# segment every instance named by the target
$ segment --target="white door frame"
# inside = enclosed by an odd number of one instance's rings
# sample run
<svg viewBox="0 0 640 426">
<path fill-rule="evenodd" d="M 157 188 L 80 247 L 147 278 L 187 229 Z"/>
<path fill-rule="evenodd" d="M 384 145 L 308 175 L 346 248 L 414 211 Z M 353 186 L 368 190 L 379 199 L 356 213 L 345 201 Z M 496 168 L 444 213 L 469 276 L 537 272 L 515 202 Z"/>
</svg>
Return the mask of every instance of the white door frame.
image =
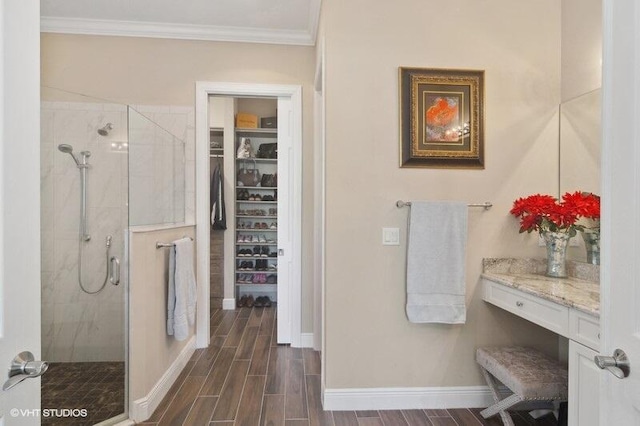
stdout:
<svg viewBox="0 0 640 426">
<path fill-rule="evenodd" d="M 209 124 L 208 99 L 210 95 L 234 97 L 290 97 L 293 109 L 293 189 L 295 196 L 290 200 L 294 204 L 292 221 L 293 237 L 293 271 L 290 284 L 291 346 L 300 347 L 302 343 L 301 322 L 301 283 L 302 213 L 302 87 L 298 85 L 282 85 L 215 82 L 198 81 L 196 85 L 196 107 L 195 111 L 196 127 L 195 167 L 196 195 L 197 283 L 210 283 L 210 268 L 209 261 L 210 249 L 209 150 Z M 197 347 L 208 347 L 210 334 L 209 312 L 210 308 L 209 285 L 199 285 L 196 342 Z M 234 295 L 227 292 L 229 287 L 225 281 L 225 300 L 222 308 L 234 310 L 235 306 L 229 301 L 234 299 Z M 225 235 L 225 245 L 229 235 L 228 231 Z"/>
<path fill-rule="evenodd" d="M 314 243 L 315 247 L 314 256 L 314 350 L 320 351 L 321 373 L 321 394 L 324 399 L 326 370 L 325 365 L 325 311 L 325 241 L 326 193 L 325 189 L 326 183 L 326 123 L 325 80 L 325 47 L 324 36 L 317 41 L 316 66 L 314 84 L 315 88 L 314 107 L 314 207 Z"/>
</svg>

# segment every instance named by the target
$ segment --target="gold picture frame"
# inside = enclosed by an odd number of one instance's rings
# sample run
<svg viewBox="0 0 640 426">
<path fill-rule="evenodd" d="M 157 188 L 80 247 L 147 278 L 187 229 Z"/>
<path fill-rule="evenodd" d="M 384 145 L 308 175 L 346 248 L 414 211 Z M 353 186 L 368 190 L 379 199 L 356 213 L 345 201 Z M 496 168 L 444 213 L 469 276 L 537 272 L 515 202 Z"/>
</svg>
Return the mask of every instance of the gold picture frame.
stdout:
<svg viewBox="0 0 640 426">
<path fill-rule="evenodd" d="M 429 69 L 421 68 L 399 67 L 400 104 L 400 167 L 454 168 L 484 169 L 484 70 Z"/>
</svg>

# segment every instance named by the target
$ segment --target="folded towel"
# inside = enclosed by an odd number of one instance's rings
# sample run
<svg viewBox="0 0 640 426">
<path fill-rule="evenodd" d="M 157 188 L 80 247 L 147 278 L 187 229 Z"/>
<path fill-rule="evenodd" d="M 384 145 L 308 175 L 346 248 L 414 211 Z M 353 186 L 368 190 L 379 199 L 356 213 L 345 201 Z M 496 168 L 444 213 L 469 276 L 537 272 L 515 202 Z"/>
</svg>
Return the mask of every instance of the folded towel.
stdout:
<svg viewBox="0 0 640 426">
<path fill-rule="evenodd" d="M 170 250 L 169 269 L 167 335 L 174 335 L 175 339 L 179 341 L 185 340 L 189 335 L 189 325 L 195 324 L 196 292 L 196 283 L 193 268 L 194 257 L 193 256 L 193 241 L 189 238 L 184 238 L 174 242 L 174 247 Z"/>
<path fill-rule="evenodd" d="M 437 323 L 460 324 L 466 322 L 465 291 L 465 264 L 468 205 L 460 202 L 426 202 L 412 201 L 410 214 L 407 259 L 407 298 L 406 311 L 409 321 L 415 323 Z"/>
</svg>

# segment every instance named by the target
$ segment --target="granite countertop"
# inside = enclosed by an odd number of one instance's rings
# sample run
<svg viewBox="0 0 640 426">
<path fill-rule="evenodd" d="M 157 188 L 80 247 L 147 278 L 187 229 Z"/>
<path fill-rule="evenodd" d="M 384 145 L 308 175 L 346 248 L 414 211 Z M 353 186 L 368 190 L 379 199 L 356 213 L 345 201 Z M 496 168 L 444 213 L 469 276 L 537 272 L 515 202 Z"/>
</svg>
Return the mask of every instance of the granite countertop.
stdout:
<svg viewBox="0 0 640 426">
<path fill-rule="evenodd" d="M 483 271 L 481 277 L 548 300 L 599 317 L 599 310 L 600 304 L 598 274 L 599 270 L 598 266 L 568 262 L 567 267 L 569 278 L 553 278 L 545 276 L 546 264 L 546 259 L 483 259 Z"/>
</svg>

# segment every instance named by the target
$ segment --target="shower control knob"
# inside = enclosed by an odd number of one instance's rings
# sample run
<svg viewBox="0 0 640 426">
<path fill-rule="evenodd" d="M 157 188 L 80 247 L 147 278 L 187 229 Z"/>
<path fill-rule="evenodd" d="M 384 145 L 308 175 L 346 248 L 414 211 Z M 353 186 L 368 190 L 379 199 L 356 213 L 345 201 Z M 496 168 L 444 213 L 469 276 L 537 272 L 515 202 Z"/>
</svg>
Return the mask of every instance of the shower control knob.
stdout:
<svg viewBox="0 0 640 426">
<path fill-rule="evenodd" d="M 48 363 L 45 361 L 36 361 L 32 353 L 28 351 L 24 351 L 17 355 L 12 361 L 9 372 L 9 379 L 3 384 L 3 390 L 6 391 L 14 387 L 25 379 L 39 377 L 47 371 L 48 367 Z"/>
</svg>

